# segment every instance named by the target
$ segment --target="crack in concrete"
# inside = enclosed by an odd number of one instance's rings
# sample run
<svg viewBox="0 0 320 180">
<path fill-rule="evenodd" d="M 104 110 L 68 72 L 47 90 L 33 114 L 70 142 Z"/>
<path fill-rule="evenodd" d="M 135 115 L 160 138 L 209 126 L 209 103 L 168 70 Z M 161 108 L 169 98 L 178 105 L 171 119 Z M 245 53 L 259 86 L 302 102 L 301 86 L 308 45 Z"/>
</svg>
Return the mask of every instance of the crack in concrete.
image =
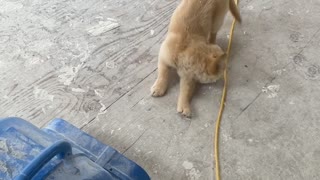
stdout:
<svg viewBox="0 0 320 180">
<path fill-rule="evenodd" d="M 152 71 L 150 71 L 152 72 L 146 75 L 148 76 L 146 76 L 131 88 L 126 92 L 124 93 L 113 102 L 104 109 L 101 113 L 103 113 L 109 109 L 109 108 L 121 99 L 126 95 L 137 86 L 140 84 L 151 75 L 157 70 L 157 68 L 155 69 Z M 81 130 L 91 124 L 96 118 L 99 114 L 97 116 L 93 118 L 81 127 L 80 128 Z"/>
<path fill-rule="evenodd" d="M 124 154 L 136 144 L 141 138 L 145 133 L 147 130 L 145 130 L 133 143 L 122 152 L 122 154 Z"/>
</svg>

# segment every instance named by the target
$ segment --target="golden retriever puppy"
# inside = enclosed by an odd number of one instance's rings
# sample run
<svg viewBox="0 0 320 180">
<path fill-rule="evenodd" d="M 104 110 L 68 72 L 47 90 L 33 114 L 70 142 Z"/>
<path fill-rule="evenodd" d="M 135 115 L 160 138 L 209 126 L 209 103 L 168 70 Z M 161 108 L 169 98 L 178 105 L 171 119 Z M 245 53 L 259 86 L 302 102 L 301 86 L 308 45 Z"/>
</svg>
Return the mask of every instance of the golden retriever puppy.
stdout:
<svg viewBox="0 0 320 180">
<path fill-rule="evenodd" d="M 225 16 L 229 9 L 235 18 L 240 22 L 241 18 L 237 8 L 233 0 L 182 0 L 174 12 L 170 22 L 167 36 L 161 46 L 158 59 L 158 77 L 151 89 L 151 94 L 156 97 L 164 95 L 168 87 L 169 73 L 169 69 L 172 68 L 176 69 L 180 79 L 180 90 L 177 107 L 177 111 L 183 115 L 189 117 L 191 116 L 191 112 L 190 103 L 194 88 L 197 82 L 204 83 L 212 83 L 219 79 L 223 74 L 225 67 L 225 63 L 226 55 L 218 45 L 212 44 L 215 43 L 216 35 L 223 23 Z"/>
</svg>

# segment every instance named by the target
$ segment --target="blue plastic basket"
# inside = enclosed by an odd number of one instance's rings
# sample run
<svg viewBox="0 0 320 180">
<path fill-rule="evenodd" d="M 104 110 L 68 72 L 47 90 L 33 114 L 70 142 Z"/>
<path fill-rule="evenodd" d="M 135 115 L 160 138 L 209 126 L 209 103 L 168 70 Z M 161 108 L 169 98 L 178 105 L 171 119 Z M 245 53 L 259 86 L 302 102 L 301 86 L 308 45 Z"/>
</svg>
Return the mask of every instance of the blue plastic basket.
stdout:
<svg viewBox="0 0 320 180">
<path fill-rule="evenodd" d="M 31 179 L 38 180 L 42 179 L 55 180 L 86 180 L 90 179 L 95 180 L 150 180 L 148 174 L 138 165 L 121 154 L 111 147 L 104 144 L 65 121 L 61 119 L 54 119 L 47 127 L 40 129 L 22 119 L 16 118 L 0 119 L 0 180 L 11 180 L 9 179 L 23 180 Z"/>
</svg>

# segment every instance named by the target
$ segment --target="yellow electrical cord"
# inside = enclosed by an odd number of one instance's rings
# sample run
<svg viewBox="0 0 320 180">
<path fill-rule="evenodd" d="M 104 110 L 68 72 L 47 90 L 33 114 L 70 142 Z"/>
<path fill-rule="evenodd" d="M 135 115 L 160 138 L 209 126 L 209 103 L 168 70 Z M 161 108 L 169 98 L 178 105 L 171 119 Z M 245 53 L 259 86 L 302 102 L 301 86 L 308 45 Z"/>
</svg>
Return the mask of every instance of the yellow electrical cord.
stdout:
<svg viewBox="0 0 320 180">
<path fill-rule="evenodd" d="M 221 120 L 225 105 L 225 102 L 227 93 L 228 75 L 228 71 L 227 73 L 228 68 L 227 67 L 230 55 L 231 48 L 234 30 L 236 20 L 234 19 L 230 30 L 230 34 L 227 51 L 226 63 L 226 67 L 224 73 L 224 86 L 222 94 L 220 107 L 216 122 L 215 131 L 214 148 L 215 168 L 215 175 L 216 179 L 214 180 L 220 180 L 220 174 L 219 155 L 219 133 Z M 238 4 L 238 0 L 235 0 L 236 5 Z"/>
</svg>

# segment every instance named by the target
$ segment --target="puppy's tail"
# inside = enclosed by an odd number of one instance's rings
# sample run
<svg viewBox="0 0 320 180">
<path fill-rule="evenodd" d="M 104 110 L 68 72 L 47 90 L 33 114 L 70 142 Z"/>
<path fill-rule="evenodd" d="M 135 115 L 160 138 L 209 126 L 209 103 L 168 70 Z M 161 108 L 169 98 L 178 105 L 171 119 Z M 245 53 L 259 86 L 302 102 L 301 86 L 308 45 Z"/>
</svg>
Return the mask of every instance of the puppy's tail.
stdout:
<svg viewBox="0 0 320 180">
<path fill-rule="evenodd" d="M 238 9 L 236 4 L 235 4 L 234 0 L 229 0 L 229 6 L 231 13 L 238 22 L 241 23 L 242 19 L 241 21 L 241 16 Z"/>
</svg>

